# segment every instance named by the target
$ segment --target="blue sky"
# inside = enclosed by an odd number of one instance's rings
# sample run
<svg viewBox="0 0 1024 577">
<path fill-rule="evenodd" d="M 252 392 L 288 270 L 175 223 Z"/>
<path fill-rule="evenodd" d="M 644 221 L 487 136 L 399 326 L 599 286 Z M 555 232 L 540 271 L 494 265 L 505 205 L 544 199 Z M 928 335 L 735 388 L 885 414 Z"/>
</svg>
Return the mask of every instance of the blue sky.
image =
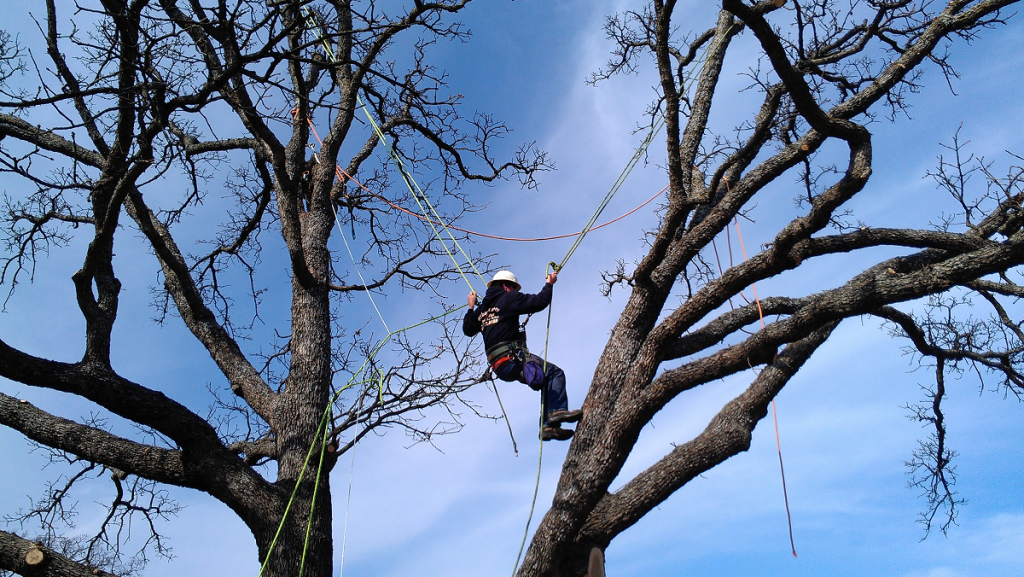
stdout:
<svg viewBox="0 0 1024 577">
<path fill-rule="evenodd" d="M 930 380 L 870 318 L 847 320 L 778 397 L 778 410 L 798 559 L 789 554 L 774 434 L 767 421 L 756 428 L 751 449 L 697 479 L 613 542 L 606 555 L 609 575 L 803 575 L 936 577 L 1024 575 L 1024 407 L 965 378 L 949 388 L 949 442 L 958 453 L 959 492 L 969 501 L 948 538 L 936 533 L 924 541 L 915 517 L 924 503 L 907 487 L 903 464 L 926 431 L 906 418 L 905 404 L 923 400 L 918 385 Z M 637 2 L 520 0 L 472 4 L 463 17 L 475 34 L 468 43 L 435 46 L 435 63 L 449 71 L 451 89 L 466 96 L 465 109 L 494 112 L 514 129 L 508 144 L 534 140 L 556 160 L 558 170 L 543 176 L 540 191 L 522 191 L 513 183 L 466 188 L 471 199 L 488 208 L 465 219 L 466 228 L 517 237 L 572 232 L 582 227 L 640 141 L 631 131 L 642 122 L 656 82 L 651 67 L 591 87 L 582 81 L 606 62 L 610 48 L 601 29 L 604 17 Z M 462 433 L 441 439 L 435 447 L 409 444 L 399 431 L 368 439 L 353 452 L 351 508 L 345 511 L 351 462 L 344 458 L 334 472 L 337 571 L 353 576 L 510 574 L 529 511 L 537 466 L 536 395 L 525 387 L 504 384 L 500 391 L 521 451 L 515 458 L 504 423 L 469 419 Z M 925 175 L 959 126 L 970 151 L 1006 166 L 1005 150 L 1024 153 L 1024 34 L 1019 15 L 1007 26 L 984 32 L 972 47 L 957 41 L 955 97 L 933 67 L 925 74 L 923 92 L 912 96 L 910 118 L 873 122 L 875 168 L 868 188 L 854 203 L 855 216 L 871 226 L 926 225 L 951 206 Z M 156 265 L 133 232 L 125 229 L 118 251 L 118 274 L 125 286 L 115 343 L 115 367 L 126 376 L 158 388 L 203 414 L 207 405 L 206 382 L 219 382 L 213 363 L 175 319 L 156 327 L 149 289 L 156 280 Z M 601 349 L 625 299 L 620 290 L 607 299 L 598 294 L 599 273 L 643 254 L 642 233 L 657 222 L 650 208 L 588 237 L 558 281 L 554 298 L 550 357 L 567 372 L 570 404 L 578 407 Z M 34 283 L 22 285 L 0 317 L 0 338 L 33 354 L 70 361 L 81 355 L 83 327 L 69 279 L 84 254 L 84 238 L 42 262 Z M 174 491 L 186 508 L 166 529 L 178 557 L 170 563 L 154 559 L 146 574 L 257 574 L 258 567 L 249 531 L 222 505 L 192 492 Z M 740 375 L 683 396 L 654 418 L 622 473 L 623 481 L 700 431 L 718 408 L 746 385 L 751 375 Z M 49 471 L 37 473 L 43 461 L 18 436 L 0 429 L 0 510 L 7 513 L 25 505 Z M 527 291 L 540 289 L 545 262 L 562 258 L 571 241 L 515 244 L 480 240 L 473 246 L 515 271 Z M 802 294 L 843 281 L 883 252 L 836 258 L 760 285 L 759 295 Z M 747 116 L 758 95 L 741 91 L 754 48 L 747 34 L 728 63 L 711 124 L 721 131 Z M 743 231 L 748 250 L 773 238 L 778 225 L 795 214 L 785 177 L 772 197 L 759 201 Z M 647 167 L 637 169 L 606 211 L 612 217 L 627 211 L 664 186 L 663 143 L 655 141 Z M 0 380 L 0 388 L 67 417 L 87 415 L 93 408 L 65 397 Z M 435 306 L 428 295 L 394 293 L 378 301 L 389 324 L 401 326 Z M 534 526 L 550 502 L 567 444 L 546 443 Z M 35 30 L 22 8 L 2 6 L 3 21 L 30 43 Z M 285 293 L 270 291 L 264 303 L 268 329 L 287 315 Z M 713 9 L 700 5 L 675 21 L 700 31 L 713 23 Z M 82 530 L 97 520 L 87 504 L 108 498 L 98 488 L 80 495 Z M 357 301 L 345 313 L 356 324 L 376 320 L 368 304 Z M 493 393 L 481 387 L 469 396 L 491 413 L 498 412 Z M 464 303 L 466 288 L 460 281 L 442 287 L 450 303 Z M 267 256 L 267 279 L 282 278 L 286 267 Z M 530 339 L 536 350 L 542 341 L 541 322 L 532 322 Z M 345 519 L 348 523 L 343 567 L 341 558 Z M 219 200 L 211 194 L 210 207 L 214 219 Z"/>
</svg>

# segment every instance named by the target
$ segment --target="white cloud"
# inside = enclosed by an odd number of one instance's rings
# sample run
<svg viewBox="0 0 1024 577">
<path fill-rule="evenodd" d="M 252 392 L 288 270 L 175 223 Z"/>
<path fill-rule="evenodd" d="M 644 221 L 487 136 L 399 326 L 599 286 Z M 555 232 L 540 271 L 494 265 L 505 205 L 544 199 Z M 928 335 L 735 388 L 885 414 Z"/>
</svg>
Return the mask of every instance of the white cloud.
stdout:
<svg viewBox="0 0 1024 577">
<path fill-rule="evenodd" d="M 963 574 L 949 567 L 937 567 L 922 571 L 913 571 L 904 575 L 904 577 L 959 577 Z"/>
<path fill-rule="evenodd" d="M 1024 567 L 1024 513 L 1001 513 L 985 520 L 979 534 L 972 538 L 971 543 L 977 548 L 979 557 L 983 560 L 992 562 L 1010 564 Z"/>
<path fill-rule="evenodd" d="M 882 331 L 851 318 L 779 397 L 781 438 L 800 559 L 790 563 L 772 418 L 757 427 L 752 448 L 691 483 L 614 542 L 609 552 L 610 574 L 691 574 L 701 562 L 723 574 L 904 575 L 908 577 L 947 577 L 1024 574 L 1024 516 L 1004 511 L 956 529 L 948 540 L 936 535 L 921 545 L 913 514 L 922 505 L 906 487 L 901 465 L 922 430 L 905 419 L 900 404 L 917 398 L 916 384 L 931 375 L 907 373 L 908 365 Z M 527 518 L 537 470 L 536 393 L 513 383 L 500 389 L 520 447 L 520 457 L 513 457 L 504 423 L 470 421 L 462 434 L 439 441 L 443 454 L 423 445 L 407 449 L 399 430 L 357 446 L 346 556 L 345 575 L 474 575 L 510 572 Z M 653 75 L 615 79 L 595 88 L 582 85 L 582 78 L 605 63 L 608 45 L 599 29 L 600 15 L 614 10 L 581 2 L 574 6 L 587 16 L 560 33 L 572 38 L 568 51 L 548 56 L 568 60 L 564 77 L 525 79 L 520 93 L 505 98 L 529 98 L 534 88 L 555 96 L 534 103 L 546 125 L 516 126 L 516 138 L 542 141 L 561 169 L 544 177 L 542 191 L 522 193 L 504 185 L 472 193 L 492 206 L 470 219 L 472 227 L 521 237 L 578 231 L 633 151 L 640 137 L 631 135 L 652 95 Z M 641 229 L 656 222 L 650 209 L 588 237 L 559 281 L 552 310 L 551 359 L 566 370 L 571 405 L 579 406 L 605 340 L 623 304 L 624 290 L 615 291 L 610 302 L 597 294 L 598 272 L 642 254 Z M 877 226 L 900 216 L 909 199 L 932 198 L 930 183 L 920 178 L 955 126 L 954 109 L 977 105 L 970 97 L 921 101 L 947 116 L 914 143 L 923 153 L 904 155 L 911 144 L 898 138 L 903 127 L 876 126 L 876 173 L 859 214 Z M 184 495 L 188 507 L 170 531 L 179 558 L 172 565 L 154 561 L 147 574 L 255 574 L 255 549 L 248 531 L 227 508 L 206 498 Z M 66 269 L 41 278 L 42 291 L 18 293 L 18 311 L 3 316 L 5 341 L 12 331 L 26 347 L 41 354 L 73 349 L 83 331 L 69 294 L 70 274 Z M 718 408 L 747 384 L 749 374 L 688 393 L 656 416 L 627 463 L 618 484 L 701 431 Z M 965 455 L 986 443 L 1021 435 L 1010 408 L 985 405 L 952 422 Z M 496 261 L 512 265 L 528 291 L 540 288 L 543 264 L 562 257 L 571 240 L 542 244 L 517 245 L 480 242 L 474 248 L 499 254 Z M 785 290 L 810 291 L 849 277 L 860 263 L 838 257 L 813 273 L 794 275 L 758 286 L 762 296 Z M 208 357 L 180 339 L 180 328 L 126 333 L 147 342 L 171 342 L 182 355 L 144 376 L 165 372 L 192 378 Z M 965 69 L 966 93 L 1003 75 L 1018 79 L 1002 83 L 1006 106 L 986 114 L 1020 113 L 1020 50 L 982 80 L 970 80 L 982 67 Z M 664 185 L 664 172 L 653 166 L 635 171 L 604 216 L 618 216 Z M 5 435 L 2 449 L 4 468 L 16 464 L 19 478 L 5 477 L 3 511 L 11 511 L 11 498 L 37 483 L 32 459 Z M 792 211 L 790 190 L 783 190 L 759 208 L 758 222 L 743 229 L 749 248 L 771 237 L 770 221 Z M 534 527 L 550 503 L 566 446 L 546 444 Z M 1019 122 L 1004 121 L 988 132 L 974 127 L 970 137 L 986 151 L 1021 146 Z M 336 558 L 340 558 L 349 462 L 344 457 L 333 475 Z M 147 324 L 146 268 L 132 273 L 131 315 L 122 313 L 119 323 Z M 722 125 L 751 103 L 752 92 L 722 100 L 712 114 Z M 47 303 L 71 303 L 46 326 L 33 322 L 34 312 L 54 305 Z M 542 314 L 530 322 L 531 347 L 542 349 L 545 320 Z M 160 383 L 192 401 L 196 382 Z M 729 89 L 744 84 L 737 61 L 723 78 Z M 493 394 L 481 388 L 473 394 L 490 412 L 498 413 Z M 129 349 L 121 359 L 130 373 L 144 374 Z M 1019 462 L 1019 444 L 1008 443 L 1001 457 Z M 664 156 L 664 145 L 657 140 L 649 153 L 654 163 Z M 979 517 L 1001 510 L 998 505 L 977 503 Z M 397 297 L 386 303 L 397 315 L 407 302 Z M 453 283 L 451 298 L 460 303 L 466 287 Z M 487 38 L 478 34 L 468 50 L 486 46 Z M 76 249 L 62 267 L 72 267 L 83 251 Z M 1000 491 L 1020 495 L 1008 482 Z M 988 115 L 977 124 L 992 126 Z M 57 337 L 67 348 L 54 348 Z"/>
</svg>

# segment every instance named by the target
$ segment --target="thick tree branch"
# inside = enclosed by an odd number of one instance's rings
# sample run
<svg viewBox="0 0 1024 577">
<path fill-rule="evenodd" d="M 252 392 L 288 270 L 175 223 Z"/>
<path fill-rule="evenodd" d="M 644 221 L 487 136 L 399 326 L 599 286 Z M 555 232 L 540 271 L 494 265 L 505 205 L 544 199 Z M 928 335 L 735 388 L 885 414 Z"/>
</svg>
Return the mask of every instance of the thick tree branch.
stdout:
<svg viewBox="0 0 1024 577">
<path fill-rule="evenodd" d="M 0 393 L 0 423 L 20 432 L 30 439 L 46 446 L 61 450 L 87 460 L 132 473 L 141 477 L 178 486 L 197 488 L 195 481 L 197 471 L 187 471 L 183 464 L 181 452 L 143 444 L 119 437 L 102 430 L 49 414 L 27 402 Z"/>
<path fill-rule="evenodd" d="M 581 531 L 581 540 L 591 541 L 603 547 L 614 537 L 632 525 L 673 493 L 698 475 L 720 464 L 729 458 L 749 448 L 754 427 L 766 416 L 768 405 L 816 350 L 824 343 L 838 324 L 834 320 L 802 339 L 784 348 L 758 375 L 744 393 L 727 403 L 715 416 L 704 431 L 694 439 L 677 447 L 670 453 L 631 480 L 619 490 L 603 498 L 594 509 Z"/>
<path fill-rule="evenodd" d="M 274 491 L 254 472 L 224 446 L 209 423 L 161 393 L 153 391 L 118 376 L 105 366 L 85 363 L 69 364 L 37 358 L 18 351 L 0 340 L 0 376 L 32 386 L 46 388 L 78 395 L 94 402 L 116 414 L 166 435 L 181 447 L 183 466 L 194 472 L 192 486 L 208 492 L 234 509 L 247 521 L 274 515 L 274 510 L 262 510 L 258 507 L 253 508 L 253 499 L 267 504 L 275 502 Z"/>
<path fill-rule="evenodd" d="M 11 571 L 25 577 L 95 577 L 109 574 L 81 564 L 42 545 L 22 538 L 12 533 L 0 531 L 0 569 Z M 26 559 L 34 561 L 31 565 Z"/>
<path fill-rule="evenodd" d="M 64 138 L 52 131 L 43 129 L 12 115 L 0 113 L 0 138 L 10 136 L 43 149 L 63 155 L 69 158 L 95 168 L 103 169 L 106 165 L 105 157 L 101 154 L 87 149 Z"/>
<path fill-rule="evenodd" d="M 165 287 L 174 300 L 185 324 L 206 348 L 237 394 L 243 396 L 253 409 L 265 419 L 272 423 L 272 409 L 273 393 L 253 366 L 245 357 L 238 345 L 218 322 L 214 314 L 206 305 L 190 274 L 189 269 L 169 232 L 156 216 L 146 205 L 140 192 L 134 191 L 125 203 L 129 213 L 146 236 L 157 255 L 164 273 Z"/>
<path fill-rule="evenodd" d="M 646 410 L 658 410 L 673 396 L 696 385 L 728 374 L 741 365 L 744 358 L 757 359 L 774 347 L 803 338 L 826 323 L 871 312 L 883 304 L 907 301 L 931 294 L 940 293 L 968 278 L 976 278 L 1000 270 L 1024 264 L 1024 238 L 1017 238 L 1015 242 L 985 247 L 970 253 L 951 256 L 934 251 L 925 251 L 909 257 L 902 257 L 885 261 L 866 270 L 841 287 L 819 293 L 812 298 L 803 299 L 807 304 L 788 317 L 770 324 L 740 345 L 662 373 L 644 390 L 643 397 L 652 404 Z"/>
</svg>

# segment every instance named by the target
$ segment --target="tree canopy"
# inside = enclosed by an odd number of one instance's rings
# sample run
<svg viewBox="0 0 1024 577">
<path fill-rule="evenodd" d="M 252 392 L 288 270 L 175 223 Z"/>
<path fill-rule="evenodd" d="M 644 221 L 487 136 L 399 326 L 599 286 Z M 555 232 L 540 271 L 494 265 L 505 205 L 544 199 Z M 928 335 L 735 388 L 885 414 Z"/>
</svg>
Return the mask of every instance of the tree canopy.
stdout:
<svg viewBox="0 0 1024 577">
<path fill-rule="evenodd" d="M 379 324 L 363 293 L 408 311 L 407 324 L 452 311 L 466 289 L 457 269 L 491 271 L 489 257 L 457 255 L 422 219 L 495 224 L 493 213 L 476 207 L 483 185 L 511 178 L 531 190 L 551 164 L 538 147 L 501 140 L 509 129 L 491 114 L 465 112 L 459 87 L 430 62 L 446 43 L 470 38 L 458 19 L 470 3 L 296 2 L 103 2 L 69 11 L 50 0 L 38 30 L 45 52 L 27 49 L 23 35 L 0 35 L 0 131 L 6 207 L 3 281 L 9 307 L 25 307 L 43 267 L 64 268 L 73 288 L 55 308 L 81 317 L 77 341 L 32 343 L 17 330 L 0 332 L 0 374 L 16 387 L 0 393 L 0 420 L 67 467 L 34 501 L 7 519 L 42 533 L 0 532 L 0 568 L 30 575 L 29 552 L 44 552 L 46 574 L 134 573 L 164 547 L 159 520 L 179 512 L 166 487 L 197 489 L 225 505 L 250 529 L 266 574 L 334 574 L 339 487 L 328 482 L 342 455 L 371 433 L 403 428 L 415 441 L 436 442 L 482 409 L 484 366 L 474 343 L 454 337 L 451 314 L 419 336 Z M 599 92 L 632 74 L 654 83 L 654 97 L 637 132 L 655 138 L 647 158 L 669 185 L 640 240 L 635 227 L 608 234 L 623 248 L 587 262 L 605 269 L 602 288 L 618 311 L 607 339 L 569 337 L 603 352 L 583 374 L 570 375 L 570 400 L 586 411 L 571 445 L 552 450 L 563 463 L 551 505 L 533 535 L 519 575 L 583 575 L 593 548 L 614 553 L 617 537 L 692 482 L 749 448 L 772 403 L 850 323 L 878 320 L 930 375 L 923 395 L 907 394 L 908 415 L 926 427 L 919 448 L 906 456 L 911 482 L 923 495 L 923 530 L 948 531 L 961 509 L 947 419 L 951 383 L 966 374 L 1011 399 L 1022 393 L 1019 267 L 1023 259 L 1019 157 L 977 158 L 961 134 L 943 134 L 944 154 L 929 172 L 903 175 L 905 182 L 927 176 L 942 194 L 884 218 L 863 209 L 880 188 L 877 153 L 894 126 L 912 130 L 915 98 L 957 84 L 958 58 L 1010 19 L 1013 2 L 722 2 L 717 15 L 704 22 L 676 2 L 657 1 L 630 7 L 605 21 L 613 58 L 589 78 Z M 153 361 L 127 362 L 136 353 L 159 359 L 160 343 L 134 342 L 121 328 L 154 310 L 157 323 L 187 329 L 194 355 L 213 359 L 217 382 L 162 383 Z M 733 390 L 692 435 L 679 432 L 655 455 L 641 443 L 659 417 L 724 382 Z M 85 536 L 74 536 L 72 496 L 90 478 L 113 483 L 105 518 Z M 61 411 L 55 397 L 21 395 L 21 385 L 78 397 L 103 410 L 80 419 Z M 530 193 L 502 218 L 519 223 L 540 222 Z M 544 175 L 539 195 L 564 197 L 583 220 L 589 207 L 576 190 L 546 191 Z M 400 210 L 429 200 L 444 211 L 421 219 Z M 560 284 L 555 306 L 594 286 Z M 191 358 L 167 360 L 187 381 Z M 127 544 L 129 521 L 151 538 Z M 761 240 L 740 246 L 740 227 Z M 644 447 L 643 467 L 626 465 Z M 530 343 L 540 346 L 535 320 Z"/>
</svg>

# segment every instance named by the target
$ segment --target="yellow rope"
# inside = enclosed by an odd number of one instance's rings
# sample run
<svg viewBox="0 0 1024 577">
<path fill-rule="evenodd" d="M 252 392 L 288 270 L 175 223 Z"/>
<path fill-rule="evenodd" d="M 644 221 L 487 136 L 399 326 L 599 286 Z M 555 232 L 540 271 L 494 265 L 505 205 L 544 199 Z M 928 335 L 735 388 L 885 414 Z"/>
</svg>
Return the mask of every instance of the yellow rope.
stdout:
<svg viewBox="0 0 1024 577">
<path fill-rule="evenodd" d="M 357 94 L 357 103 L 361 108 L 374 130 L 378 138 L 395 162 L 404 181 L 435 236 L 439 240 L 460 274 L 471 290 L 475 290 L 472 284 L 468 279 L 435 225 L 435 220 L 430 218 L 422 202 L 426 203 L 434 217 L 473 270 L 486 286 L 486 281 L 471 259 L 455 238 L 428 198 L 405 167 L 400 157 L 392 146 L 376 121 L 367 109 L 361 99 Z"/>
<path fill-rule="evenodd" d="M 308 545 L 308 534 L 311 529 L 313 509 L 322 473 L 323 462 L 330 431 L 329 425 L 331 410 L 334 404 L 343 392 L 355 385 L 371 382 L 366 379 L 356 382 L 357 377 L 364 372 L 368 364 L 391 338 L 395 335 L 418 327 L 437 320 L 462 309 L 466 305 L 462 305 L 440 314 L 421 321 L 409 326 L 389 332 L 372 350 L 363 363 L 346 384 L 333 395 L 326 407 L 315 436 L 321 440 L 320 455 L 320 461 L 314 488 L 314 496 L 307 525 L 307 537 L 299 575 L 301 576 L 305 561 L 305 549 Z M 304 478 L 312 457 L 316 444 L 315 440 L 311 445 L 299 474 L 287 505 L 261 568 L 259 575 L 262 576 L 270 559 L 290 512 L 300 485 Z"/>
<path fill-rule="evenodd" d="M 430 226 L 431 230 L 455 265 L 459 273 L 472 291 L 476 291 L 465 274 L 462 267 L 441 235 L 423 204 L 425 202 L 438 223 L 447 234 L 453 243 L 482 282 L 486 285 L 486 281 L 471 259 L 455 238 L 434 207 L 415 180 L 406 168 L 402 160 L 390 143 L 373 116 L 367 109 L 361 98 L 357 93 L 357 104 L 363 111 L 378 138 L 395 162 L 403 181 L 409 189 L 421 212 Z M 320 25 L 316 20 L 315 13 L 304 7 L 303 9 L 310 25 L 328 56 L 329 60 L 333 63 L 337 62 L 336 55 L 330 45 L 320 32 Z"/>
<path fill-rule="evenodd" d="M 633 169 L 646 152 L 656 135 L 664 124 L 664 113 L 655 122 L 625 167 L 563 258 L 559 263 L 551 262 L 546 266 L 554 271 L 558 272 L 563 268 L 579 246 L 586 235 L 594 226 L 601 214 L 621 187 Z M 542 463 L 539 459 L 536 484 L 526 527 L 512 575 L 514 577 L 522 556 L 534 510 L 539 485 Z M 546 374 L 548 346 L 550 333 L 551 312 L 553 307 L 549 304 L 548 309 L 542 372 Z M 717 48 L 726 35 L 732 30 L 731 26 L 723 36 L 718 38 L 702 55 L 698 61 L 702 68 L 708 53 Z M 696 75 L 690 74 L 684 81 L 681 87 L 681 92 L 688 92 L 695 80 Z M 540 425 L 542 439 L 545 413 L 547 388 L 542 393 L 542 407 Z M 540 454 L 542 456 L 543 439 Z"/>
</svg>

